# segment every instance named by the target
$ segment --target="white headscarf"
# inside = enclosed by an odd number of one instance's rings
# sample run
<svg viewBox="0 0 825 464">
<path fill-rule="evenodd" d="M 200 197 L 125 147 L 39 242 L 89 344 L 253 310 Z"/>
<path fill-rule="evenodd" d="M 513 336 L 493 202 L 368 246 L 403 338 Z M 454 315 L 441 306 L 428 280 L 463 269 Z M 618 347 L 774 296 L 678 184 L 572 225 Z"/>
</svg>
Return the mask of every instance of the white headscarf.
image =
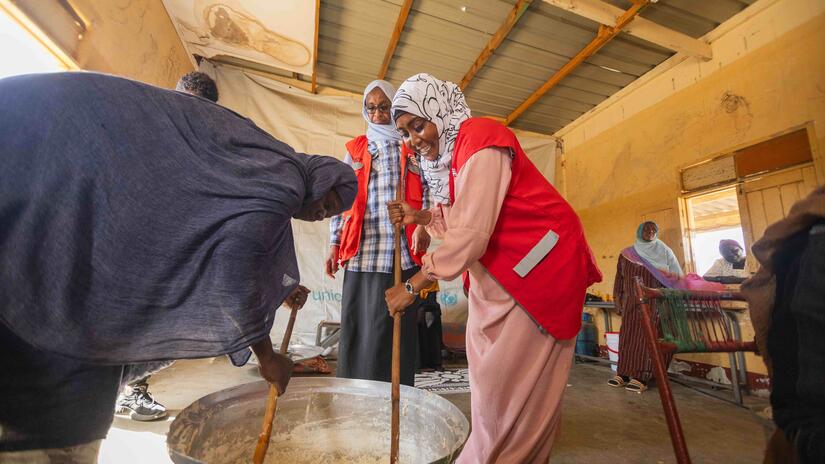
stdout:
<svg viewBox="0 0 825 464">
<path fill-rule="evenodd" d="M 673 252 L 665 243 L 658 239 L 658 226 L 655 222 L 649 221 L 656 226 L 656 233 L 650 242 L 645 241 L 642 234 L 644 226 L 646 222 L 641 223 L 637 229 L 636 240 L 633 247 L 636 252 L 649 263 L 658 269 L 667 271 L 675 274 L 679 276 L 684 275 Z"/>
<path fill-rule="evenodd" d="M 455 142 L 461 123 L 471 117 L 471 112 L 459 87 L 452 82 L 440 80 L 426 73 L 420 73 L 409 78 L 400 86 L 393 100 L 392 109 L 393 121 L 402 111 L 426 119 L 436 125 L 439 138 L 439 156 L 434 162 L 421 158 L 422 174 L 434 201 L 438 203 L 449 204 L 449 173 Z"/>
<path fill-rule="evenodd" d="M 380 88 L 391 102 L 396 92 L 394 86 L 385 80 L 374 80 L 367 85 L 364 91 L 362 101 L 362 114 L 368 125 L 366 134 L 369 141 L 378 142 L 400 142 L 401 138 L 393 123 L 385 124 L 376 124 L 370 121 L 369 115 L 366 109 L 366 99 L 368 94 L 375 88 Z"/>
</svg>

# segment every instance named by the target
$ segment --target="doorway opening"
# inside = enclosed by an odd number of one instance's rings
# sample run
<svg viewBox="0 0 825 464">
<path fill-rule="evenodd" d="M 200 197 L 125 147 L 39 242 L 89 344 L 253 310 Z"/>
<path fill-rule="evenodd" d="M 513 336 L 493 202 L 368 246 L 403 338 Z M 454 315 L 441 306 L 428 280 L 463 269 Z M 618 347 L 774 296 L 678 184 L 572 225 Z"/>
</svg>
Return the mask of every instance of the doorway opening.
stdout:
<svg viewBox="0 0 825 464">
<path fill-rule="evenodd" d="M 690 224 L 690 240 L 693 266 L 696 273 L 702 275 L 707 272 L 716 260 L 721 257 L 718 247 L 720 240 L 727 239 L 735 240 L 745 248 L 744 236 L 738 202 L 736 187 L 732 187 L 696 196 L 687 199 L 687 207 Z"/>
</svg>

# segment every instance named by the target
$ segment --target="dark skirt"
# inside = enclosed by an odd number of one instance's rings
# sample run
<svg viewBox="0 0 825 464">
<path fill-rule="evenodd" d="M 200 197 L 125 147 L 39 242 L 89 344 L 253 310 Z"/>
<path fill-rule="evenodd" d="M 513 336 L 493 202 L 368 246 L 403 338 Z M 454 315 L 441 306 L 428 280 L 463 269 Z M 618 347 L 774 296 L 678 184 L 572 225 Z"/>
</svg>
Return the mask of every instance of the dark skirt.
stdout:
<svg viewBox="0 0 825 464">
<path fill-rule="evenodd" d="M 341 317 L 341 336 L 338 349 L 337 376 L 343 378 L 362 379 L 391 382 L 392 341 L 393 320 L 389 315 L 385 299 L 385 291 L 393 285 L 393 275 L 388 273 L 346 271 L 344 275 Z M 413 387 L 414 381 L 417 346 L 417 311 L 421 301 L 417 299 L 402 316 L 400 346 L 401 350 L 400 383 Z M 402 276 L 405 281 L 417 272 L 418 267 L 403 272 Z"/>
</svg>

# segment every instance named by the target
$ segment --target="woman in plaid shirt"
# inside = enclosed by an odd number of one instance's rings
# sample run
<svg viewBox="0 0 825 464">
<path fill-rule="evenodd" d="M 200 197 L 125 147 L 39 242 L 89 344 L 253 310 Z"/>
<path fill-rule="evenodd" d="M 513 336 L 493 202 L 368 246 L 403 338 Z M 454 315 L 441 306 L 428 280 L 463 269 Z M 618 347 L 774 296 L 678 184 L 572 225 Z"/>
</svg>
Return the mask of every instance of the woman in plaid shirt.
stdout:
<svg viewBox="0 0 825 464">
<path fill-rule="evenodd" d="M 407 199 L 420 205 L 423 192 L 415 159 L 408 164 L 407 152 L 402 152 L 400 136 L 390 120 L 391 99 L 395 93 L 394 87 L 386 81 L 376 80 L 369 84 L 364 91 L 362 114 L 367 122 L 367 133 L 347 143 L 347 155 L 344 161 L 353 168 L 359 180 L 358 196 L 351 210 L 331 219 L 330 253 L 326 263 L 326 274 L 333 278 L 340 265 L 345 268 L 342 299 L 341 336 L 338 352 L 337 375 L 341 377 L 383 381 L 391 381 L 391 367 L 392 318 L 388 316 L 384 292 L 393 285 L 394 228 L 390 221 L 386 206 L 387 202 L 395 200 L 398 181 L 403 170 L 407 177 Z M 413 386 L 417 346 L 417 310 L 406 312 L 402 320 L 401 351 L 401 383 Z M 429 244 L 429 235 L 422 228 L 415 234 L 416 240 L 412 241 L 412 228 L 402 236 L 401 266 L 405 280 L 419 270 L 418 251 L 424 252 Z M 422 301 L 416 300 L 416 308 Z"/>
</svg>

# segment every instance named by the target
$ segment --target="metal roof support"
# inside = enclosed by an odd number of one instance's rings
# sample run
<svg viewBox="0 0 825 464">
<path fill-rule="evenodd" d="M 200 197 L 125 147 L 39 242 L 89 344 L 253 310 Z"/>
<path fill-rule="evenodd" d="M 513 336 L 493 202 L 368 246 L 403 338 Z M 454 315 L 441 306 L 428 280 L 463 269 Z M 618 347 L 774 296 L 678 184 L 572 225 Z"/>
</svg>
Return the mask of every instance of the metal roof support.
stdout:
<svg viewBox="0 0 825 464">
<path fill-rule="evenodd" d="M 459 84 L 459 88 L 466 89 L 470 82 L 508 35 L 512 29 L 529 7 L 533 0 L 519 0 L 511 10 L 505 20 L 496 32 L 490 39 L 486 45 L 467 72 Z"/>
<path fill-rule="evenodd" d="M 705 60 L 712 60 L 712 51 L 710 45 L 705 42 L 673 30 L 641 17 L 637 17 L 622 30 L 627 33 L 660 46 L 677 52 L 681 52 Z M 623 10 L 600 0 L 543 0 L 544 2 L 559 8 L 611 27 L 624 12 Z"/>
<path fill-rule="evenodd" d="M 393 55 L 410 12 L 414 0 L 404 0 L 391 37 L 385 54 L 381 69 L 378 75 L 377 79 L 384 79 L 386 75 Z"/>
<path fill-rule="evenodd" d="M 504 124 L 509 125 L 550 90 L 588 58 L 594 54 L 602 47 L 619 34 L 622 29 L 636 17 L 641 9 L 649 4 L 651 0 L 632 0 L 633 5 L 618 17 L 614 26 L 600 25 L 597 36 L 581 50 L 536 91 L 532 94 L 505 118 Z"/>
<path fill-rule="evenodd" d="M 315 17 L 315 30 L 314 47 L 312 71 L 311 81 L 311 85 L 310 89 L 313 94 L 317 93 L 317 75 L 318 53 L 319 32 L 320 18 L 320 14 L 321 0 L 316 0 Z"/>
</svg>

